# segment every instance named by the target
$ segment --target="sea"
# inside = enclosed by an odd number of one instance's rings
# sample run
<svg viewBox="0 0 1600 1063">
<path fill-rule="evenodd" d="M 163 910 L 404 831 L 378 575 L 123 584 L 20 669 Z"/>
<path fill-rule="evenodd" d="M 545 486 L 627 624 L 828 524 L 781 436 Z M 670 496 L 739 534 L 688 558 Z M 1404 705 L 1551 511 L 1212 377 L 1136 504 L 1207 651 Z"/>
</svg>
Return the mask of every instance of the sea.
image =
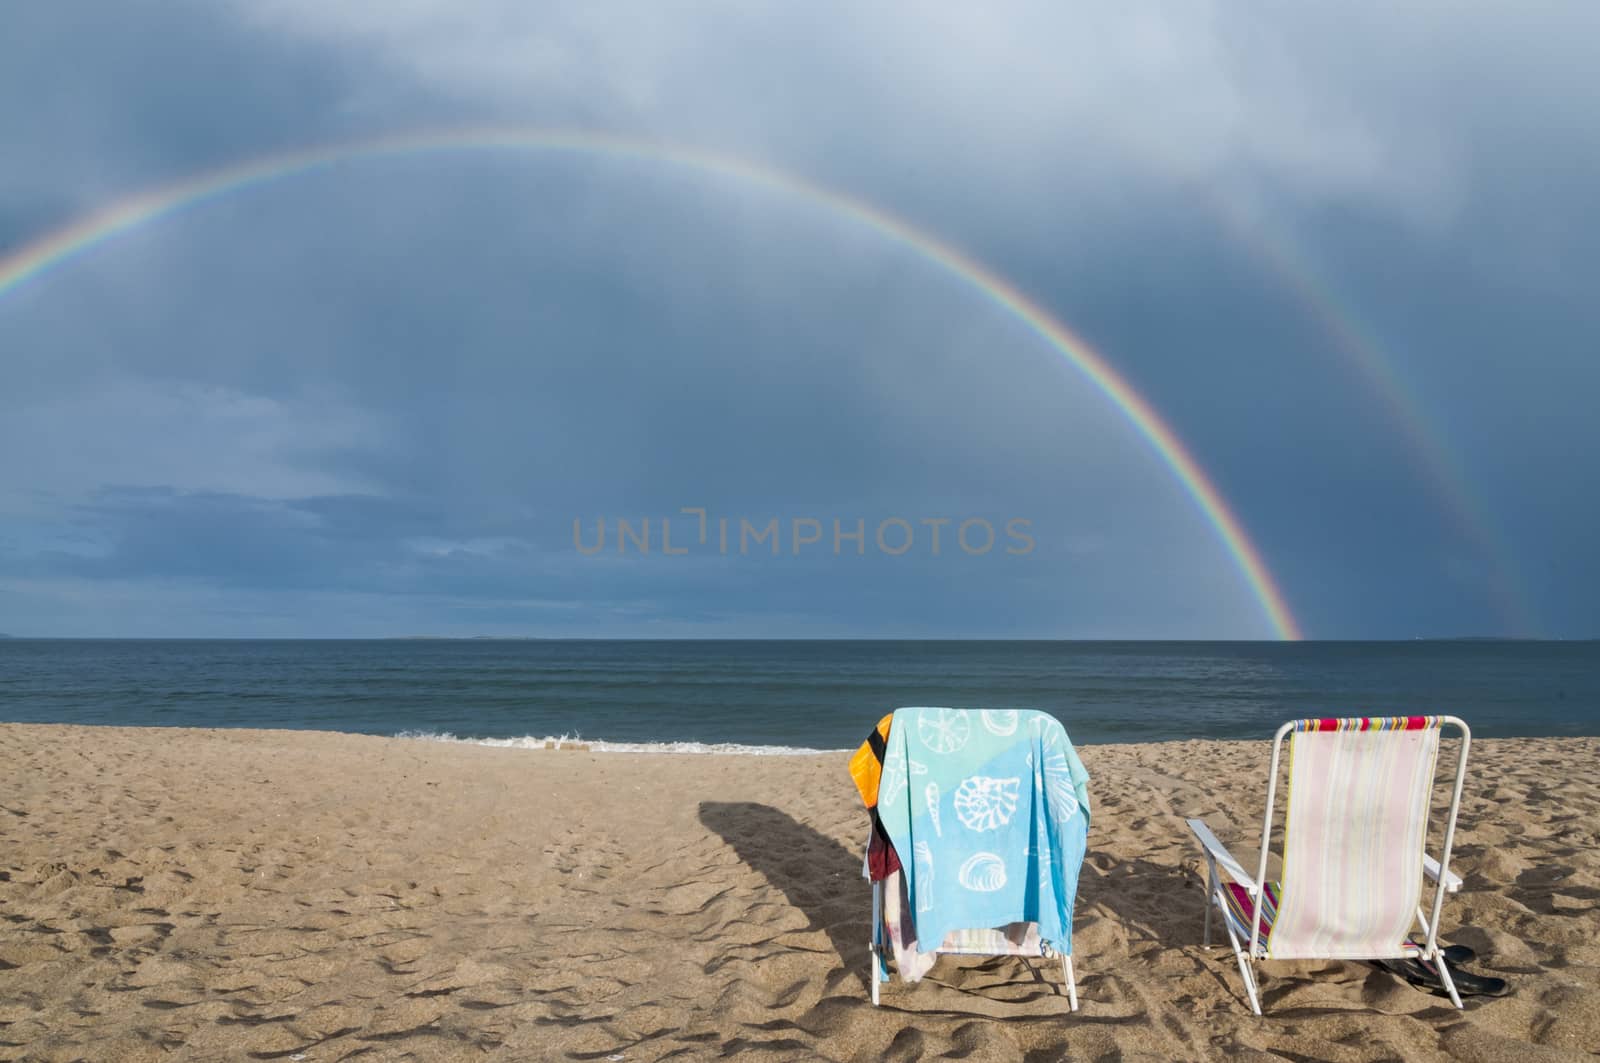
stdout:
<svg viewBox="0 0 1600 1063">
<path fill-rule="evenodd" d="M 1314 716 L 1451 714 L 1465 719 L 1477 737 L 1600 735 L 1600 641 L 1236 642 L 890 641 L 603 641 L 507 639 L 283 640 L 72 640 L 0 638 L 0 721 L 105 725 L 307 729 L 542 748 L 549 742 L 583 742 L 600 751 L 794 753 L 855 748 L 881 716 L 902 705 L 1042 709 L 1060 718 L 1075 743 L 1152 742 L 1198 738 L 1265 739 L 1286 720 Z"/>
</svg>

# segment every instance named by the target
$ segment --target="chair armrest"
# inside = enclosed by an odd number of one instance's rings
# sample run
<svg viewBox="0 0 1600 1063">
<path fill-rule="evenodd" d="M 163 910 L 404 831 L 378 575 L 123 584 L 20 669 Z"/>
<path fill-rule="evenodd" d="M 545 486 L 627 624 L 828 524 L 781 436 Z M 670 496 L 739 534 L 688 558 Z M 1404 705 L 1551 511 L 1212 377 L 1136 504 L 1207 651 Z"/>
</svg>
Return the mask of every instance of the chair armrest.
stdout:
<svg viewBox="0 0 1600 1063">
<path fill-rule="evenodd" d="M 1438 882 L 1440 868 L 1439 863 L 1424 852 L 1423 865 L 1425 875 L 1432 881 Z M 1463 879 L 1452 871 L 1447 873 L 1444 885 L 1447 892 L 1452 893 L 1458 892 L 1463 884 Z"/>
<path fill-rule="evenodd" d="M 1209 858 L 1221 866 L 1235 881 L 1246 889 L 1252 891 L 1256 889 L 1255 881 L 1232 856 L 1201 819 L 1188 819 L 1186 822 L 1206 852 Z"/>
</svg>

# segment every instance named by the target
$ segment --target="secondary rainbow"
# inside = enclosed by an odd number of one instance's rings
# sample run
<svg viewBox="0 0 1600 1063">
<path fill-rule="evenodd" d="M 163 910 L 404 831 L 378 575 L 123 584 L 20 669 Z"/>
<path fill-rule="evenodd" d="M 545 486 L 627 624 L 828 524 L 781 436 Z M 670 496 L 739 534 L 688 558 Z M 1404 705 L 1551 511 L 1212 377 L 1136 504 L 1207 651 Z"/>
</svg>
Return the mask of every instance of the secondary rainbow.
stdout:
<svg viewBox="0 0 1600 1063">
<path fill-rule="evenodd" d="M 1257 255 L 1312 316 L 1334 347 L 1354 366 L 1381 403 L 1391 422 L 1403 433 L 1429 487 L 1483 560 L 1493 567 L 1494 582 L 1488 591 L 1511 634 L 1536 637 L 1540 629 L 1537 617 L 1507 546 L 1452 450 L 1446 444 L 1444 430 L 1426 412 L 1414 389 L 1407 385 L 1377 335 L 1317 265 L 1313 254 L 1283 224 L 1270 222 L 1264 213 L 1216 198 L 1216 213 L 1239 241 Z"/>
<path fill-rule="evenodd" d="M 1213 528 L 1276 635 L 1285 641 L 1302 638 L 1301 630 L 1258 549 L 1206 473 L 1166 421 L 1100 354 L 1002 277 L 958 249 L 867 202 L 748 160 L 692 147 L 596 132 L 509 128 L 476 128 L 412 133 L 328 145 L 260 158 L 207 172 L 128 197 L 24 245 L 0 260 L 0 298 L 120 235 L 231 192 L 357 160 L 444 150 L 529 150 L 607 155 L 662 162 L 739 179 L 816 202 L 909 248 L 977 290 L 1031 329 L 1104 395 L 1156 452 Z"/>
</svg>

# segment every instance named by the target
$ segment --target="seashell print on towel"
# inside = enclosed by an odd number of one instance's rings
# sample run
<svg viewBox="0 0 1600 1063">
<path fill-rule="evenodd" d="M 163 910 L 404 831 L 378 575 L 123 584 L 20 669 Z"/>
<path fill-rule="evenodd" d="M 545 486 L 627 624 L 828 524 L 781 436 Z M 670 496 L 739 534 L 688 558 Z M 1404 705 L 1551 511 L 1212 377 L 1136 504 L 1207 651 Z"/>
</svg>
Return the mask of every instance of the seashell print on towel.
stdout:
<svg viewBox="0 0 1600 1063">
<path fill-rule="evenodd" d="M 934 753 L 947 754 L 958 751 L 966 745 L 970 737 L 971 726 L 967 710 L 939 708 L 922 710 L 918 716 L 918 733 L 924 745 Z"/>
<path fill-rule="evenodd" d="M 1068 761 L 1064 753 L 1058 750 L 1047 755 L 1044 761 L 1042 774 L 1045 790 L 1050 804 L 1065 818 L 1069 819 L 1079 811 L 1079 804 Z"/>
<path fill-rule="evenodd" d="M 1009 823 L 1017 809 L 1020 778 L 1003 779 L 980 776 L 973 776 L 963 781 L 955 792 L 953 801 L 957 815 L 963 825 L 973 831 L 988 831 L 997 829 Z"/>
<path fill-rule="evenodd" d="M 907 785 L 907 776 L 905 759 L 898 750 L 891 750 L 883 763 L 880 777 L 877 800 L 880 807 L 886 809 L 890 808 L 897 804 Z"/>
<path fill-rule="evenodd" d="M 1004 861 L 997 854 L 979 851 L 966 860 L 958 871 L 958 882 L 967 889 L 976 892 L 994 892 L 1003 888 L 1007 880 Z"/>
<path fill-rule="evenodd" d="M 1016 710 L 981 710 L 980 714 L 981 720 L 986 729 L 995 735 L 1003 737 L 1012 735 L 1016 732 L 1019 722 L 1019 717 Z"/>
</svg>

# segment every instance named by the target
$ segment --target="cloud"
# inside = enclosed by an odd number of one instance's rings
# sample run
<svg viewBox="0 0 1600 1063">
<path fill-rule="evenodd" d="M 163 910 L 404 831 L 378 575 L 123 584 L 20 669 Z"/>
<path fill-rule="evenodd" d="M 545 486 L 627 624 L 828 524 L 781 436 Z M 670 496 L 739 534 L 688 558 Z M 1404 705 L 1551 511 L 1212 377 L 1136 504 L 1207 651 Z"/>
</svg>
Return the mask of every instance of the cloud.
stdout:
<svg viewBox="0 0 1600 1063">
<path fill-rule="evenodd" d="M 652 513 L 644 547 L 619 548 L 615 517 L 607 517 L 606 548 L 596 554 L 536 537 L 451 538 L 440 532 L 473 519 L 441 506 L 434 512 L 361 497 L 275 501 L 228 494 L 150 490 L 107 491 L 73 510 L 75 519 L 94 534 L 87 545 L 0 543 L 0 611 L 20 619 L 24 603 L 55 596 L 54 604 L 28 615 L 28 630 L 45 634 L 100 631 L 141 586 L 157 616 L 188 617 L 189 627 L 140 628 L 147 633 L 246 635 L 278 630 L 271 617 L 300 605 L 301 634 L 512 633 L 555 635 L 975 635 L 1181 635 L 1201 625 L 1216 634 L 1248 633 L 1257 622 L 1246 606 L 1230 617 L 1225 604 L 1236 597 L 1232 573 L 1195 563 L 1193 538 L 1171 527 L 1095 541 L 1092 550 L 1048 520 L 1025 525 L 1022 538 L 996 518 L 990 528 L 960 512 L 942 524 L 936 546 L 925 518 L 910 517 L 912 549 L 893 557 L 876 545 L 877 517 L 729 516 L 734 532 L 724 550 L 715 530 L 724 514 L 712 510 L 707 544 L 698 543 L 692 515 Z M 775 520 L 777 550 L 740 541 L 741 518 L 756 528 Z M 75 609 L 95 611 L 94 625 L 62 628 L 49 622 Z M 395 605 L 390 625 L 379 631 L 371 606 L 389 597 Z M 670 519 L 681 555 L 664 552 L 662 524 Z M 595 545 L 595 518 L 584 521 L 582 542 Z M 310 608 L 342 600 L 356 612 Z M 252 616 L 251 603 L 270 604 L 267 616 Z M 841 538 L 860 528 L 864 542 Z M 637 531 L 646 518 L 627 516 Z"/>
<path fill-rule="evenodd" d="M 108 485 L 161 487 L 181 491 L 225 491 L 244 483 L 262 499 L 280 499 L 363 490 L 366 486 L 357 477 L 331 469 L 322 459 L 328 451 L 380 449 L 391 432 L 373 413 L 329 396 L 307 396 L 290 400 L 250 394 L 239 389 L 180 380 L 159 380 L 116 371 L 50 395 L 31 388 L 0 404 L 0 452 L 30 455 L 10 468 L 5 482 L 10 495 L 75 500 Z"/>
<path fill-rule="evenodd" d="M 981 293 L 813 202 L 656 164 L 572 156 L 460 153 L 358 162 L 220 198 L 123 237 L 0 302 L 0 347 L 8 354 L 0 446 L 29 458 L 0 471 L 0 550 L 14 592 L 3 628 L 50 615 L 47 585 L 86 616 L 98 585 L 119 602 L 138 588 L 232 630 L 373 633 L 389 596 L 396 630 L 550 623 L 595 633 L 965 633 L 1263 635 L 1263 622 L 1212 532 L 1126 421 L 1067 364 Z M 280 149 L 425 126 L 500 122 L 613 130 L 710 147 L 778 166 L 882 204 L 970 250 L 1079 329 L 1172 421 L 1236 506 L 1318 634 L 1497 629 L 1502 567 L 1470 541 L 1324 325 L 1251 242 L 1269 234 L 1305 253 L 1431 409 L 1523 556 L 1579 566 L 1571 525 L 1592 520 L 1550 466 L 1600 445 L 1585 403 L 1596 371 L 1580 340 L 1600 324 L 1586 302 L 1600 248 L 1572 219 L 1593 213 L 1600 152 L 1581 106 L 1597 16 L 1586 8 L 1370 7 L 1262 12 L 1221 4 L 992 9 L 841 5 L 755 11 L 726 3 L 627 11 L 584 5 L 266 2 L 163 12 L 32 13 L 31 38 L 87 41 L 79 79 L 0 44 L 8 164 L 0 178 L 0 242 L 16 242 L 109 195 Z M 572 557 L 572 518 L 661 516 L 686 504 L 749 517 L 1028 516 L 1042 529 L 1039 556 L 1022 567 L 762 565 Z M 1594 621 L 1593 605 L 1551 605 L 1570 631 Z"/>
<path fill-rule="evenodd" d="M 1439 123 L 1460 100 L 1434 98 L 1430 84 L 1470 90 L 1472 70 L 1498 72 L 1510 62 L 1480 62 L 1509 47 L 1519 64 L 1549 45 L 1550 25 L 1591 19 L 1570 7 L 1547 9 L 1547 24 L 1509 10 L 1424 4 L 1402 12 L 1345 5 L 1336 20 L 1309 9 L 1263 13 L 1223 3 L 1171 3 L 1152 6 L 1018 4 L 1004 10 L 956 6 L 838 4 L 762 11 L 715 3 L 624 11 L 589 5 L 455 4 L 432 2 L 324 5 L 301 0 L 244 5 L 245 16 L 270 29 L 353 51 L 491 114 L 538 122 L 575 121 L 742 149 L 814 172 L 853 170 L 875 183 L 887 176 L 862 160 L 935 163 L 954 180 L 1066 180 L 1071 187 L 1126 181 L 1129 169 L 1180 183 L 1235 182 L 1241 175 L 1315 196 L 1380 200 L 1429 211 L 1461 194 L 1453 185 L 1467 145 L 1451 137 L 1461 123 Z M 1494 84 L 1526 96 L 1541 89 Z"/>
</svg>

